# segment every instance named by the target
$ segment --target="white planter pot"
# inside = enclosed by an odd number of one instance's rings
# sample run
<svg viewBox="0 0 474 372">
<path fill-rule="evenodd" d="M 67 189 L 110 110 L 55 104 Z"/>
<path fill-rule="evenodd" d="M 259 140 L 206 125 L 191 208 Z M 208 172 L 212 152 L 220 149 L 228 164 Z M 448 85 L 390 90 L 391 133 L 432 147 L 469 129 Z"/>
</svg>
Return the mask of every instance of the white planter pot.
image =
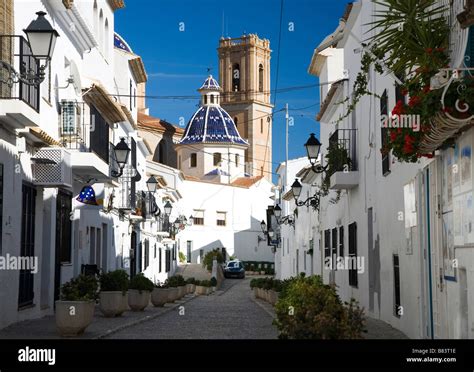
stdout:
<svg viewBox="0 0 474 372">
<path fill-rule="evenodd" d="M 212 287 L 212 292 L 215 292 L 217 289 L 217 287 L 215 286 Z"/>
<path fill-rule="evenodd" d="M 169 289 L 167 288 L 154 288 L 152 292 L 151 293 L 151 300 L 152 304 L 156 307 L 162 307 L 168 300 L 169 293 Z"/>
<path fill-rule="evenodd" d="M 198 295 L 208 295 L 210 290 L 210 288 L 208 287 L 197 285 L 196 288 L 196 292 L 194 292 Z"/>
<path fill-rule="evenodd" d="M 130 307 L 132 311 L 142 311 L 149 305 L 150 299 L 150 291 L 144 291 L 146 290 L 140 292 L 139 290 L 130 289 L 128 292 L 128 304 Z"/>
<path fill-rule="evenodd" d="M 178 299 L 179 299 L 185 296 L 186 294 L 186 286 L 179 286 L 177 287 L 178 289 Z"/>
<path fill-rule="evenodd" d="M 99 307 L 101 311 L 105 317 L 109 317 L 120 316 L 125 310 L 123 304 L 124 298 L 125 296 L 122 291 L 102 291 L 99 295 L 100 303 Z"/>
<path fill-rule="evenodd" d="M 273 290 L 269 290 L 268 293 L 269 298 L 269 302 L 273 305 L 275 305 L 278 300 L 278 292 L 277 292 Z"/>
<path fill-rule="evenodd" d="M 169 290 L 168 302 L 172 303 L 172 302 L 176 301 L 179 297 L 179 289 L 176 287 L 170 287 Z"/>
<path fill-rule="evenodd" d="M 186 290 L 188 294 L 191 294 L 195 292 L 195 285 L 193 284 L 186 284 Z"/>
<path fill-rule="evenodd" d="M 68 337 L 76 336 L 82 334 L 85 330 L 92 322 L 95 308 L 95 302 L 93 301 L 88 302 L 84 301 L 56 301 L 56 311 L 55 315 L 56 321 L 56 326 L 58 331 L 61 336 Z"/>
</svg>

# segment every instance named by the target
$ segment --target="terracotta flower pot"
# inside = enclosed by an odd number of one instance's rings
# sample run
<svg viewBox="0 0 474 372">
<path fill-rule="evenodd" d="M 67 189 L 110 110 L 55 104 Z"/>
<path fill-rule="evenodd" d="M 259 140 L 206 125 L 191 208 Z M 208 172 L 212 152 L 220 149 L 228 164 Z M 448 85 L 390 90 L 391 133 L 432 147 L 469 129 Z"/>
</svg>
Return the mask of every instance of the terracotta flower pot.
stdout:
<svg viewBox="0 0 474 372">
<path fill-rule="evenodd" d="M 193 284 L 186 284 L 186 290 L 188 294 L 191 294 L 195 292 L 195 285 Z"/>
<path fill-rule="evenodd" d="M 179 299 L 185 296 L 186 294 L 186 287 L 185 285 L 183 286 L 176 287 L 178 288 L 178 293 Z"/>
<path fill-rule="evenodd" d="M 208 295 L 210 292 L 210 288 L 208 287 L 197 285 L 196 288 L 196 294 L 199 295 Z"/>
<path fill-rule="evenodd" d="M 95 301 L 56 301 L 56 311 L 55 316 L 57 329 L 60 335 L 64 337 L 73 337 L 82 334 L 85 330 L 92 322 L 95 308 Z"/>
<path fill-rule="evenodd" d="M 142 291 L 131 289 L 128 292 L 128 303 L 132 311 L 142 311 L 149 305 L 150 299 L 150 291 L 142 290 Z"/>
</svg>

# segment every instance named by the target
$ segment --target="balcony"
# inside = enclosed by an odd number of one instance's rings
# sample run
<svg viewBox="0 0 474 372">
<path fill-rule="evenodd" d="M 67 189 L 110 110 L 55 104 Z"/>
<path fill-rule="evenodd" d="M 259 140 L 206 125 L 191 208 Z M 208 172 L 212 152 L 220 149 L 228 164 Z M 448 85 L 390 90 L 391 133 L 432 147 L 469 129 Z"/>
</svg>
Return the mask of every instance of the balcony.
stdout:
<svg viewBox="0 0 474 372">
<path fill-rule="evenodd" d="M 64 147 L 70 151 L 71 155 L 71 163 L 73 174 L 86 180 L 94 179 L 98 182 L 107 182 L 111 180 L 111 170 L 114 166 L 111 149 L 113 145 L 109 141 L 109 134 L 110 128 L 108 124 L 93 106 L 90 106 L 90 113 L 86 115 L 85 104 L 72 101 L 61 101 L 61 118 L 59 126 L 60 140 Z"/>
<path fill-rule="evenodd" d="M 22 82 L 14 83 L 10 77 L 10 71 L 5 67 L 0 67 L 0 122 L 16 129 L 23 129 L 26 127 L 37 127 L 39 123 L 40 91 L 39 87 L 26 84 Z M 32 74 L 37 74 L 39 68 L 38 61 L 33 57 L 28 43 L 22 36 L 0 35 L 0 60 L 12 65 L 16 72 L 21 73 L 29 72 Z"/>
<path fill-rule="evenodd" d="M 358 186 L 359 182 L 359 176 L 356 152 L 356 147 L 357 129 L 338 129 L 330 136 L 329 141 L 328 155 L 332 161 L 330 162 L 332 165 L 329 170 L 330 182 L 330 189 L 336 190 L 351 189 Z"/>
</svg>

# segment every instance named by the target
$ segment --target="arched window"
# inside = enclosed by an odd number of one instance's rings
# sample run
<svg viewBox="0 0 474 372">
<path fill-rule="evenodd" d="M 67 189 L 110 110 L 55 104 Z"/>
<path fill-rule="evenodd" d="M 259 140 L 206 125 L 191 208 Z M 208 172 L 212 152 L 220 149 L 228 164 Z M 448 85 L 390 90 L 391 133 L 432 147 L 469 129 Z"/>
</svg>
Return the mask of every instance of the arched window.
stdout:
<svg viewBox="0 0 474 372">
<path fill-rule="evenodd" d="M 93 10 L 93 22 L 94 32 L 95 36 L 98 36 L 98 11 L 97 2 L 96 0 L 94 1 Z"/>
<path fill-rule="evenodd" d="M 165 139 L 163 139 L 159 142 L 158 149 L 158 162 L 162 164 L 167 164 L 167 144 Z"/>
<path fill-rule="evenodd" d="M 99 42 L 98 40 L 100 50 L 104 51 L 103 50 L 104 30 L 103 24 L 104 26 L 103 13 L 103 12 L 101 8 L 99 15 L 98 31 L 99 35 Z"/>
<path fill-rule="evenodd" d="M 214 104 L 214 95 L 210 95 L 210 98 L 211 102 L 209 103 Z"/>
<path fill-rule="evenodd" d="M 235 166 L 238 167 L 239 165 L 239 154 L 235 154 Z"/>
<path fill-rule="evenodd" d="M 221 153 L 214 153 L 213 156 L 213 165 L 215 166 L 219 166 L 221 162 Z"/>
<path fill-rule="evenodd" d="M 260 123 L 261 125 L 260 126 L 260 130 L 263 135 L 263 120 L 262 118 Z"/>
<path fill-rule="evenodd" d="M 232 72 L 232 90 L 235 91 L 240 91 L 240 67 L 237 63 L 233 65 Z"/>
<path fill-rule="evenodd" d="M 264 69 L 262 64 L 260 64 L 259 67 L 259 92 L 263 92 L 264 90 L 264 85 L 263 81 L 264 75 Z"/>
<path fill-rule="evenodd" d="M 106 19 L 105 21 L 105 25 L 104 44 L 104 54 L 106 58 L 108 58 L 109 52 L 109 26 L 108 19 Z"/>
<path fill-rule="evenodd" d="M 203 100 L 204 100 L 204 104 L 207 104 L 207 95 L 204 95 Z"/>
<path fill-rule="evenodd" d="M 233 122 L 234 120 L 234 122 L 237 127 L 238 121 L 238 117 L 234 117 Z"/>
</svg>

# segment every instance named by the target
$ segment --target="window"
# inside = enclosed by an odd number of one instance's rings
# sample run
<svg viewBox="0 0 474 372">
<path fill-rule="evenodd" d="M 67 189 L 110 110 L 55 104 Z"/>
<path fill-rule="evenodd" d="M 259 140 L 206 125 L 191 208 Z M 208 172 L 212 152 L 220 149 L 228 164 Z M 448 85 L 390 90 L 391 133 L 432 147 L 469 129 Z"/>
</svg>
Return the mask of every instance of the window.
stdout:
<svg viewBox="0 0 474 372">
<path fill-rule="evenodd" d="M 260 170 L 261 176 L 263 176 L 264 171 L 264 167 L 262 166 L 261 165 Z"/>
<path fill-rule="evenodd" d="M 357 226 L 356 222 L 354 222 L 348 226 L 349 230 L 349 257 L 352 262 L 351 268 L 349 270 L 349 285 L 352 286 L 357 287 L 358 283 L 358 279 L 357 266 L 356 264 L 357 260 Z"/>
<path fill-rule="evenodd" d="M 70 218 L 70 214 L 72 209 L 72 194 L 59 188 L 56 200 L 56 250 L 59 251 L 59 258 L 61 263 L 65 262 L 69 263 L 71 262 L 72 242 L 71 236 L 72 230 L 72 222 Z"/>
<path fill-rule="evenodd" d="M 213 165 L 216 166 L 220 165 L 221 161 L 221 153 L 214 153 L 213 156 Z"/>
<path fill-rule="evenodd" d="M 149 241 L 147 238 L 144 243 L 144 269 L 146 269 L 149 265 Z"/>
<path fill-rule="evenodd" d="M 157 254 L 157 247 L 155 242 L 154 247 L 154 257 L 156 260 Z"/>
<path fill-rule="evenodd" d="M 232 74 L 232 81 L 233 91 L 238 92 L 236 91 L 240 91 L 240 68 L 239 64 L 235 64 L 233 65 Z"/>
<path fill-rule="evenodd" d="M 103 17 L 103 12 L 101 8 L 99 15 L 99 21 L 98 26 L 99 38 L 98 43 L 99 41 L 99 47 L 103 52 L 104 38 L 104 30 L 103 26 L 104 22 Z"/>
<path fill-rule="evenodd" d="M 158 251 L 159 257 L 158 263 L 159 269 L 160 274 L 162 270 L 162 248 L 159 248 L 159 253 Z"/>
<path fill-rule="evenodd" d="M 191 263 L 192 255 L 192 241 L 187 241 L 187 263 Z"/>
<path fill-rule="evenodd" d="M 192 168 L 197 166 L 197 153 L 191 153 L 190 158 L 190 167 Z"/>
<path fill-rule="evenodd" d="M 263 117 L 260 121 L 260 131 L 262 135 L 263 133 Z"/>
<path fill-rule="evenodd" d="M 171 267 L 171 251 L 170 249 L 166 249 L 166 268 L 165 266 L 166 272 L 169 272 Z"/>
<path fill-rule="evenodd" d="M 330 256 L 330 240 L 331 232 L 329 229 L 324 231 L 324 257 L 326 258 Z"/>
<path fill-rule="evenodd" d="M 395 316 L 400 317 L 401 314 L 400 309 L 401 304 L 400 293 L 400 281 L 399 260 L 399 256 L 397 255 L 393 255 L 393 259 L 394 281 L 394 312 Z"/>
<path fill-rule="evenodd" d="M 388 100 L 387 91 L 385 90 L 380 100 L 380 112 L 381 116 L 388 115 Z M 385 154 L 382 154 L 382 174 L 385 176 L 390 173 L 390 157 L 389 153 Z M 384 127 L 382 122 L 381 135 L 381 143 L 383 149 L 387 145 L 388 141 L 389 130 L 388 127 Z"/>
<path fill-rule="evenodd" d="M 3 168 L 4 170 L 3 164 L 0 163 L 0 255 L 2 252 L 2 239 L 3 215 Z"/>
<path fill-rule="evenodd" d="M 233 119 L 236 126 L 237 126 L 238 122 L 238 117 L 234 117 L 234 119 Z"/>
<path fill-rule="evenodd" d="M 193 217 L 193 225 L 204 225 L 204 210 L 194 210 Z"/>
<path fill-rule="evenodd" d="M 104 55 L 107 60 L 109 53 L 109 25 L 108 20 L 106 17 L 105 23 L 104 42 Z"/>
<path fill-rule="evenodd" d="M 263 85 L 264 69 L 262 64 L 260 64 L 259 67 L 259 92 L 263 92 L 264 88 L 263 87 Z"/>
<path fill-rule="evenodd" d="M 210 95 L 210 103 L 213 104 L 214 104 L 214 95 Z"/>
<path fill-rule="evenodd" d="M 217 212 L 217 226 L 226 226 L 226 212 Z"/>
<path fill-rule="evenodd" d="M 207 102 L 207 95 L 204 95 L 203 100 L 204 98 L 204 103 L 206 106 Z"/>
<path fill-rule="evenodd" d="M 344 257 L 344 226 L 340 226 L 339 229 L 339 255 L 340 257 Z"/>
<path fill-rule="evenodd" d="M 235 166 L 238 167 L 239 165 L 239 154 L 235 154 Z"/>
<path fill-rule="evenodd" d="M 337 258 L 337 247 L 338 233 L 337 228 L 333 228 L 332 231 L 332 248 L 331 255 L 333 267 L 333 270 L 337 270 L 337 264 L 336 266 Z"/>
<path fill-rule="evenodd" d="M 158 162 L 162 164 L 167 164 L 167 144 L 165 139 L 163 139 L 159 142 L 158 149 Z"/>
<path fill-rule="evenodd" d="M 130 78 L 129 87 L 129 110 L 132 111 L 133 107 L 132 108 L 133 104 L 133 86 L 132 81 Z"/>
<path fill-rule="evenodd" d="M 76 134 L 76 125 L 77 121 L 76 117 L 77 111 L 76 103 L 73 101 L 61 101 L 62 117 L 62 134 Z"/>
</svg>

